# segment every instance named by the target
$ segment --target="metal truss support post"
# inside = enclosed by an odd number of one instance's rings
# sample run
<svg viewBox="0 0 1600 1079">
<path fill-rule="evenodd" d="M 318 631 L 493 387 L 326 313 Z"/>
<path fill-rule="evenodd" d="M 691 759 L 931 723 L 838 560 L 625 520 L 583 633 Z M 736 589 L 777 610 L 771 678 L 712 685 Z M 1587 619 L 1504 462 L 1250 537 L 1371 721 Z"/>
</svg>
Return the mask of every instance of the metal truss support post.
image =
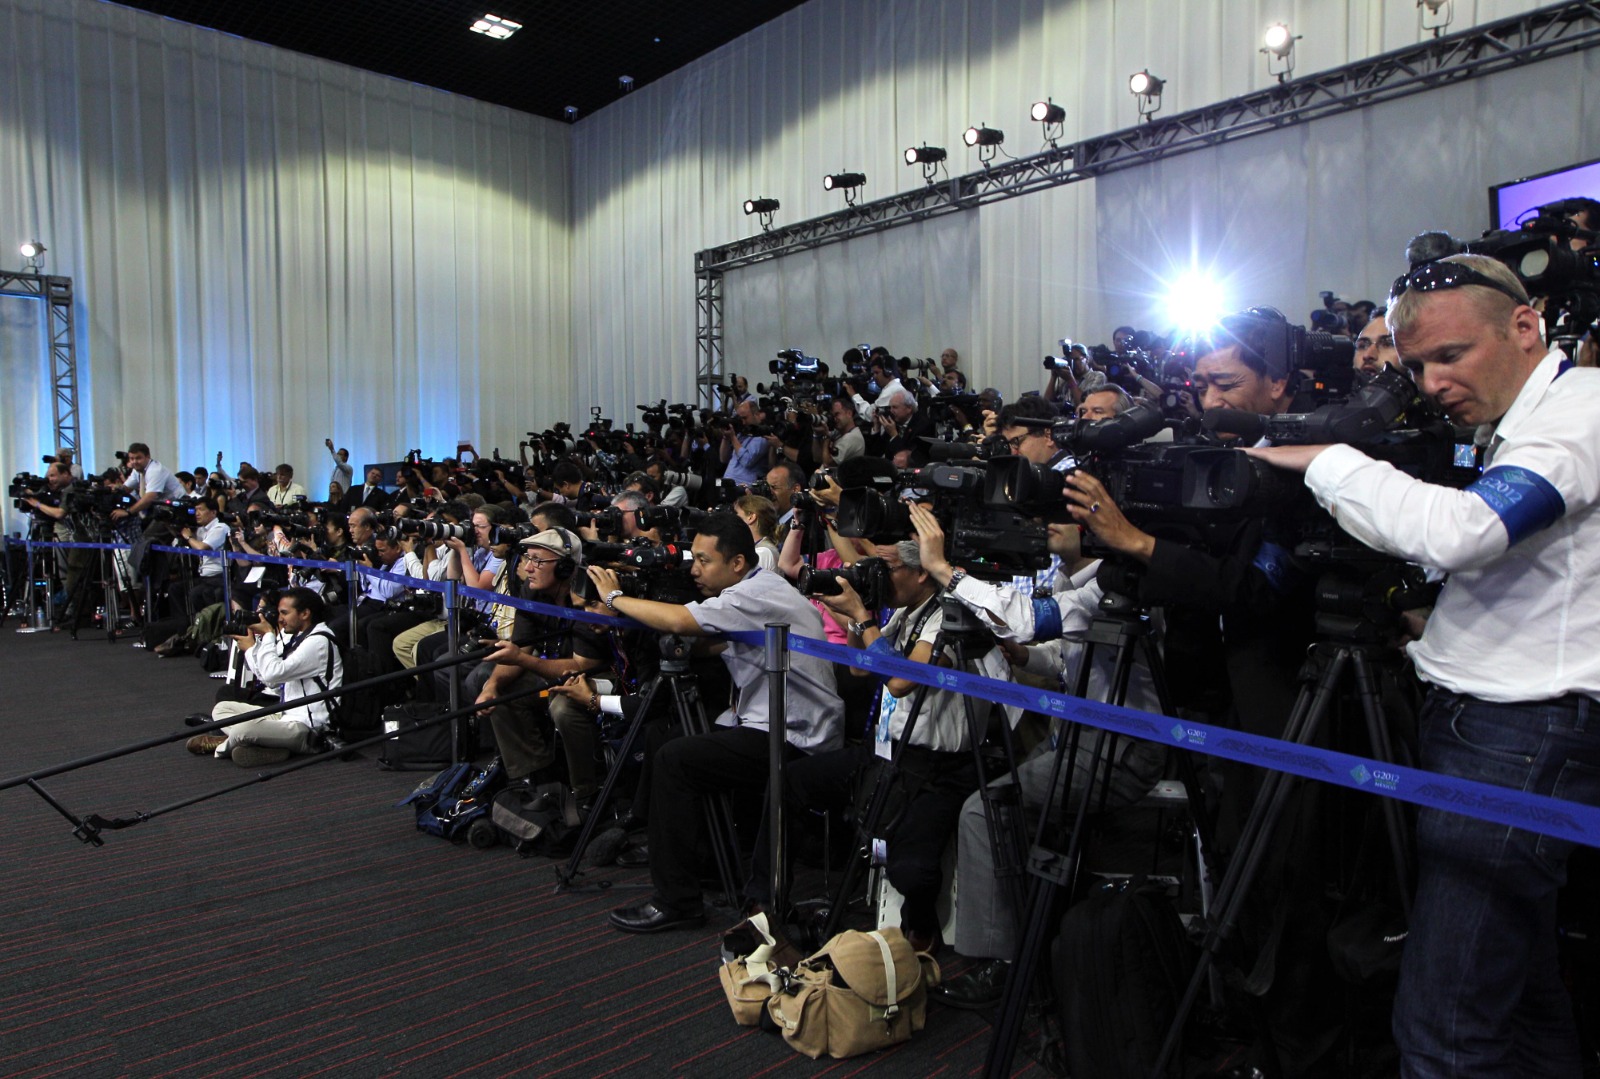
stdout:
<svg viewBox="0 0 1600 1079">
<path fill-rule="evenodd" d="M 75 326 L 72 279 L 68 277 L 13 272 L 0 270 L 0 294 L 40 299 L 46 303 L 51 367 L 54 442 L 50 449 L 63 448 L 72 450 L 76 459 L 81 461 L 78 383 L 75 341 Z"/>
<path fill-rule="evenodd" d="M 696 330 L 696 349 L 697 359 L 696 382 L 700 398 L 705 406 L 715 408 L 720 404 L 715 387 L 723 382 L 723 328 L 724 320 L 723 273 L 715 270 L 700 270 L 697 265 L 696 302 L 697 307 Z"/>
<path fill-rule="evenodd" d="M 1064 185 L 1164 158 L 1283 128 L 1600 45 L 1600 0 L 1578 0 L 1546 7 L 1264 89 L 1243 96 L 996 165 L 934 185 L 861 204 L 696 253 L 696 272 L 706 296 L 706 283 L 715 279 L 717 301 L 715 331 L 719 362 L 721 336 L 720 275 L 734 269 L 1037 191 Z M 706 358 L 706 302 L 701 298 L 701 366 Z"/>
</svg>

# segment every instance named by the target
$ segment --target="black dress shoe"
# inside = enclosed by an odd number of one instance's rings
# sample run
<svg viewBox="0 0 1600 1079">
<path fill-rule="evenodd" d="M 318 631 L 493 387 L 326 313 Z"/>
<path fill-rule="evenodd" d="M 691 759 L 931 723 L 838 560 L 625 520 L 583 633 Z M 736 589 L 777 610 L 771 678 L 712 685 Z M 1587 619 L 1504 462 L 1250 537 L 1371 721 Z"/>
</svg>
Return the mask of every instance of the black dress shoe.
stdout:
<svg viewBox="0 0 1600 1079">
<path fill-rule="evenodd" d="M 639 906 L 620 908 L 611 912 L 609 919 L 611 925 L 621 931 L 640 934 L 653 933 L 682 928 L 695 928 L 705 925 L 705 916 L 703 912 L 688 914 L 678 913 L 660 906 L 654 897 Z"/>
<path fill-rule="evenodd" d="M 644 867 L 649 865 L 649 848 L 647 843 L 626 849 L 616 855 L 614 864 L 620 867 L 629 868 Z"/>
<path fill-rule="evenodd" d="M 991 959 L 982 963 L 966 974 L 942 983 L 931 991 L 932 995 L 947 1006 L 965 1010 L 982 1010 L 998 1006 L 1003 999 L 1010 966 L 1007 960 Z"/>
</svg>

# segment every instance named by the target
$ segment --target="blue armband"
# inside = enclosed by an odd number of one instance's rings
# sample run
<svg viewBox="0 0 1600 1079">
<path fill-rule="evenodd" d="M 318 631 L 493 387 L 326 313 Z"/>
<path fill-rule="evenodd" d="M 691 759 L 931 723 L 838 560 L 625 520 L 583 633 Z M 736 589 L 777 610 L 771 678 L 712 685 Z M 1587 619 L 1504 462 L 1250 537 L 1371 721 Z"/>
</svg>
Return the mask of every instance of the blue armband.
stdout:
<svg viewBox="0 0 1600 1079">
<path fill-rule="evenodd" d="M 1041 642 L 1059 639 L 1062 632 L 1062 619 L 1058 601 L 1053 597 L 1037 598 L 1032 599 L 1034 625 L 1033 640 Z"/>
<path fill-rule="evenodd" d="M 880 654 L 895 658 L 903 658 L 901 653 L 894 645 L 888 637 L 880 635 L 873 643 L 864 650 L 870 653 Z"/>
<path fill-rule="evenodd" d="M 1512 466 L 1498 466 L 1489 469 L 1465 489 L 1481 498 L 1500 519 L 1507 531 L 1509 546 L 1515 544 L 1552 524 L 1564 515 L 1566 507 L 1560 492 L 1541 476 L 1528 470 Z"/>
</svg>

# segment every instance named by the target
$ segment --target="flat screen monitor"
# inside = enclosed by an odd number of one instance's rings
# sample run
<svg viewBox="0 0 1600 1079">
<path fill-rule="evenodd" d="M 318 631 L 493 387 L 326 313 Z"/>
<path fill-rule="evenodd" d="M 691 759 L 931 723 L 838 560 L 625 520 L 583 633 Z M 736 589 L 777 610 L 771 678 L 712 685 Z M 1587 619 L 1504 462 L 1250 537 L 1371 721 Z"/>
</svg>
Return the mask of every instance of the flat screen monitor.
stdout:
<svg viewBox="0 0 1600 1079">
<path fill-rule="evenodd" d="M 1489 190 L 1492 229 L 1515 229 L 1518 218 L 1533 208 L 1566 198 L 1581 196 L 1600 200 L 1600 158 L 1537 175 L 1492 186 Z"/>
</svg>

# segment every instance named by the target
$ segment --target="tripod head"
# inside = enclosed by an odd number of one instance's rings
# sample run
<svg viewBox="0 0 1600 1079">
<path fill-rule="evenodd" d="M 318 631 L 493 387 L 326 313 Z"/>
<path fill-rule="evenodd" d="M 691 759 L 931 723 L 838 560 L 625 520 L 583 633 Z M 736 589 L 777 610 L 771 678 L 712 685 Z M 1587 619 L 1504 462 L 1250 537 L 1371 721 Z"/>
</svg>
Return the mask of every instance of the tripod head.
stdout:
<svg viewBox="0 0 1600 1079">
<path fill-rule="evenodd" d="M 660 657 L 660 671 L 669 674 L 689 674 L 693 642 L 674 633 L 664 633 L 657 639 Z"/>
<path fill-rule="evenodd" d="M 1121 620 L 1138 620 L 1148 615 L 1148 607 L 1137 600 L 1144 571 L 1144 566 L 1124 555 L 1113 554 L 1104 557 L 1095 575 L 1103 593 L 1099 605 L 1101 618 Z"/>
<path fill-rule="evenodd" d="M 982 623 L 977 614 L 955 597 L 947 595 L 939 599 L 942 616 L 940 635 L 943 642 L 953 647 L 960 658 L 982 656 L 995 646 L 994 634 Z"/>
</svg>

